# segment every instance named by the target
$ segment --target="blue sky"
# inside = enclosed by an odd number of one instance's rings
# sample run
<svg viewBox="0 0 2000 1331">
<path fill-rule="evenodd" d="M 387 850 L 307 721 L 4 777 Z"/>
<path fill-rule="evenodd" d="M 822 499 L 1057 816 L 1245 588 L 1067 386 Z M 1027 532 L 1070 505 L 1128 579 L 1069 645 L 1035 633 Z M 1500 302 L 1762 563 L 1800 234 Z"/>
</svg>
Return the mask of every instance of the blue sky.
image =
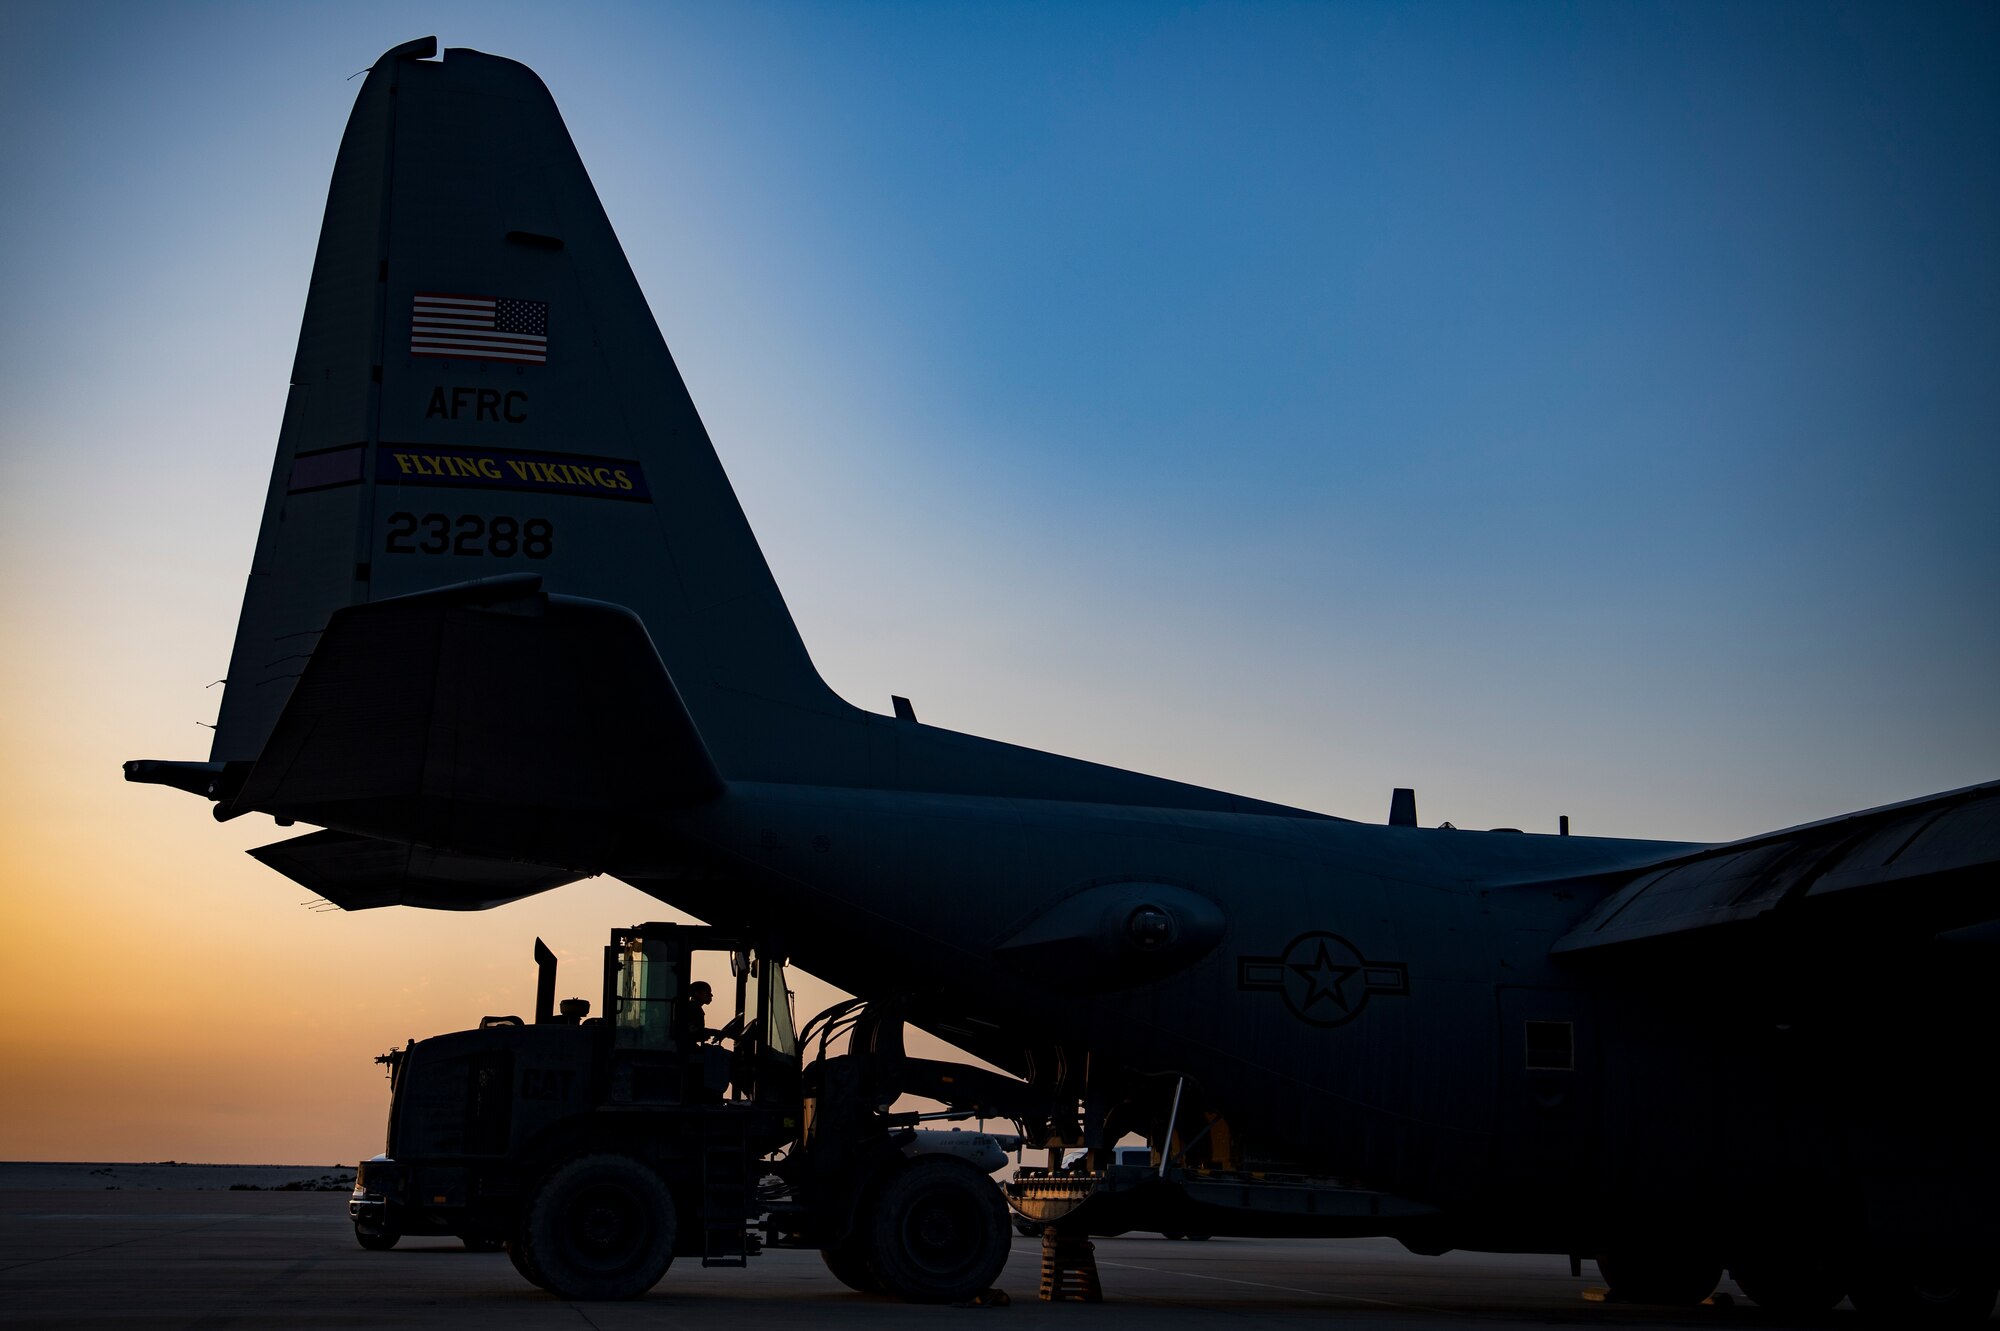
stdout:
<svg viewBox="0 0 2000 1331">
<path fill-rule="evenodd" d="M 3 364 L 10 599 L 37 614 L 101 615 L 120 594 L 176 604 L 182 687 L 220 674 L 336 140 L 353 92 L 342 81 L 389 44 L 426 32 L 530 62 L 555 92 L 823 670 L 866 706 L 906 691 L 929 719 L 1371 818 L 1398 782 L 1437 792 L 1425 815 L 1541 826 L 1561 807 L 1604 832 L 1716 837 L 1989 776 L 1994 768 L 2000 329 L 2000 39 L 1991 6 L 1673 5 L 910 5 L 826 6 L 13 6 L 8 45 L 34 54 L 5 89 L 9 314 Z"/>
<path fill-rule="evenodd" d="M 203 757 L 254 537 L 333 156 L 361 71 L 385 48 L 423 34 L 526 61 L 552 88 L 822 672 L 849 699 L 881 711 L 900 692 L 926 721 L 1360 818 L 1384 819 L 1392 785 L 1416 785 L 1422 821 L 1689 839 L 1728 838 L 2000 776 L 2000 10 L 1989 4 L 666 5 L 33 5 L 0 8 L 0 239 L 0 597 L 9 724 L 0 728 L 0 971 L 9 977 L 0 1155 L 52 1158 L 343 1159 L 379 1132 L 381 1090 L 368 1053 L 520 1002 L 534 934 L 574 961 L 658 903 L 601 880 L 473 916 L 303 913 L 296 890 L 236 852 L 274 836 L 260 818 L 217 827 L 181 795 L 117 782 L 126 757 Z M 116 956 L 146 1006 L 74 978 L 82 954 Z"/>
</svg>

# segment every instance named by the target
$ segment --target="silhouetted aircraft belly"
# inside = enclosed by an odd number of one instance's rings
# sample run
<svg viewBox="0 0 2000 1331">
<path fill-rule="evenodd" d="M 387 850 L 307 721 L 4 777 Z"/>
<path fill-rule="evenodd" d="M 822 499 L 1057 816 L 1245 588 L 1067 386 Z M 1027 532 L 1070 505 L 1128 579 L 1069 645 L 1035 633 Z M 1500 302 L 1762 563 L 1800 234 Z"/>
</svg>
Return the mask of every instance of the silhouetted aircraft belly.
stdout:
<svg viewBox="0 0 2000 1331">
<path fill-rule="evenodd" d="M 1137 1130 L 1182 1164 L 1234 1177 L 1304 1170 L 1400 1195 L 1374 1230 L 1435 1246 L 1643 1252 L 1749 1252 L 1775 1263 L 1817 1244 L 1882 1260 L 1993 1250 L 2000 1164 L 1977 1084 L 1996 1013 L 1991 975 L 2000 785 L 1987 785 L 1721 846 L 1369 826 L 983 739 L 853 708 L 819 680 L 547 89 L 517 63 L 419 42 L 384 55 L 362 87 L 339 152 L 217 734 L 207 761 L 128 763 L 127 777 L 204 795 L 220 819 L 258 812 L 323 829 L 252 853 L 340 906 L 477 908 L 609 872 L 707 920 L 780 925 L 801 964 L 1073 1102 L 1099 1144 Z M 1428 1216 L 1421 1241 L 1390 1216 Z"/>
</svg>

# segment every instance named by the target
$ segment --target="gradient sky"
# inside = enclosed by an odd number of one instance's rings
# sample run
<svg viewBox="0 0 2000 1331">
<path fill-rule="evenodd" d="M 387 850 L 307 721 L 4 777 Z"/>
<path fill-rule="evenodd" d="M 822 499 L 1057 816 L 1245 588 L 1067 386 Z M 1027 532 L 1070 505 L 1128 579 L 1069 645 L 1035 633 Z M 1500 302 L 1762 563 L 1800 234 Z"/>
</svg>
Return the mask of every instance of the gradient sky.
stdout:
<svg viewBox="0 0 2000 1331">
<path fill-rule="evenodd" d="M 0 277 L 0 608 L 8 720 L 0 735 L 0 1158 L 349 1161 L 378 1149 L 386 1092 L 370 1055 L 532 1001 L 531 938 L 554 943 L 583 994 L 605 929 L 668 912 L 604 879 L 480 914 L 307 912 L 302 891 L 239 852 L 283 835 L 257 817 L 218 827 L 198 800 L 118 780 L 126 757 L 204 757 L 268 473 L 333 155 L 362 70 L 386 47 L 425 34 L 525 61 L 550 84 L 822 672 L 850 700 L 881 711 L 901 692 L 925 721 L 1375 821 L 1396 785 L 1416 785 L 1425 821 L 1719 840 L 2000 776 L 2000 6 L 1791 4 L 903 5 L 35 5 L 0 7 Z"/>
</svg>

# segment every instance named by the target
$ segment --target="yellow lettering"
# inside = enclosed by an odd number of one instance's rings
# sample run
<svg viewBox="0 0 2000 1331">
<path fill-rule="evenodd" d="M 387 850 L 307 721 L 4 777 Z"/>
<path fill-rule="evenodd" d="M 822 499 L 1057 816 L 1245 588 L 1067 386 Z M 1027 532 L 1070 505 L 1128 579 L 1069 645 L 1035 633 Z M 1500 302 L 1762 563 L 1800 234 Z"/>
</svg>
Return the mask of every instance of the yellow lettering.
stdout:
<svg viewBox="0 0 2000 1331">
<path fill-rule="evenodd" d="M 617 469 L 613 473 L 617 481 L 617 487 L 624 490 L 632 490 L 634 486 L 632 481 L 625 469 Z"/>
<path fill-rule="evenodd" d="M 408 474 L 412 471 L 410 455 L 403 453 L 394 453 L 394 457 L 402 474 Z"/>
<path fill-rule="evenodd" d="M 486 479 L 498 480 L 502 479 L 502 475 L 497 464 L 494 459 L 487 457 L 478 459 L 478 470 Z"/>
<path fill-rule="evenodd" d="M 517 478 L 523 480 L 531 479 L 527 464 L 519 460 L 509 459 L 507 465 Z"/>
<path fill-rule="evenodd" d="M 598 467 L 593 469 L 591 473 L 594 482 L 599 488 L 610 489 L 615 488 L 607 468 Z"/>
</svg>

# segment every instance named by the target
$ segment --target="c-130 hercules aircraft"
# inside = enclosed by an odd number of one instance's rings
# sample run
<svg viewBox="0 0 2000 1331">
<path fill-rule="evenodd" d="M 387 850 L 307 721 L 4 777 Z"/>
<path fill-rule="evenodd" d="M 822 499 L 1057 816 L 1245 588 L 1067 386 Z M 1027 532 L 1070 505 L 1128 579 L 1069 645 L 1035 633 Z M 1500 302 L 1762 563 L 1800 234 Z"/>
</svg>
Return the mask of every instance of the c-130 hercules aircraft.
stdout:
<svg viewBox="0 0 2000 1331">
<path fill-rule="evenodd" d="M 2000 1152 L 1982 1085 L 1992 1057 L 2000 782 L 1717 845 L 1420 828 L 1402 791 L 1386 825 L 1366 825 L 939 729 L 848 705 L 817 675 L 548 91 L 522 64 L 425 40 L 385 53 L 361 87 L 335 166 L 271 482 L 209 761 L 129 763 L 127 777 L 205 794 L 220 820 L 255 811 L 323 828 L 252 853 L 344 907 L 483 908 L 608 873 L 717 926 L 776 925 L 793 962 L 863 997 L 894 989 L 902 1016 L 1073 1108 L 1060 1138 L 1104 1159 L 1128 1132 L 1153 1144 L 1147 1188 L 1123 1186 L 1120 1168 L 1030 1170 L 1011 1187 L 1025 1215 L 1092 1233 L 1160 1227 L 1159 1206 L 1212 1233 L 1392 1235 L 1422 1253 L 1457 1248 L 1597 1256 L 1616 1294 L 1698 1302 L 1728 1267 L 1755 1299 L 1795 1311 L 1829 1307 L 1844 1294 L 1881 1316 L 1984 1320 L 2000 1283 Z"/>
</svg>

